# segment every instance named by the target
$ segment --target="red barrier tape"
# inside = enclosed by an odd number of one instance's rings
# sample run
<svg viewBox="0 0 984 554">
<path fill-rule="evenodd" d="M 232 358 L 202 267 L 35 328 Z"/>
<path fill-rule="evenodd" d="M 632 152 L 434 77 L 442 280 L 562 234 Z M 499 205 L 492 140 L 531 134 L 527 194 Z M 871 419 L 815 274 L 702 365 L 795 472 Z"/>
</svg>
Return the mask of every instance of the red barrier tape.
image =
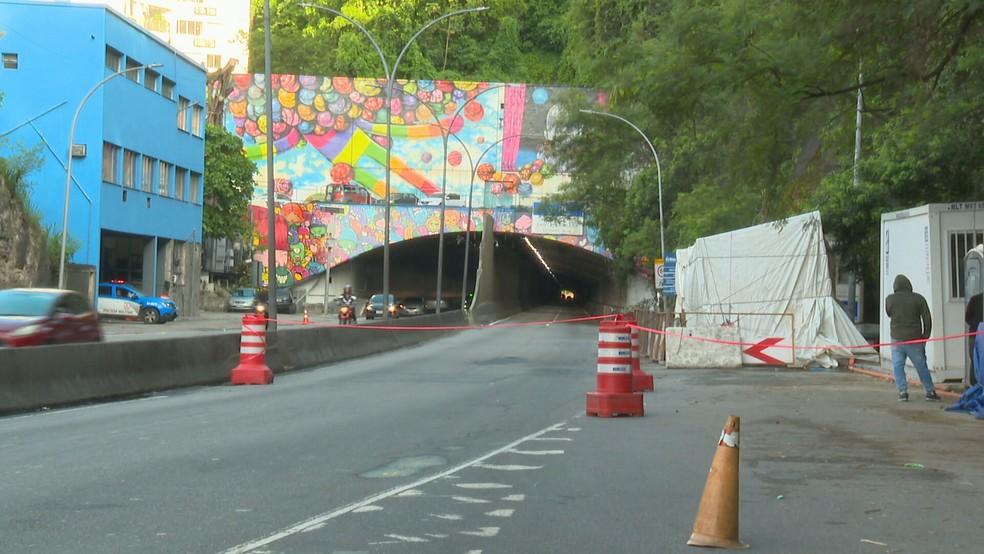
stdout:
<svg viewBox="0 0 984 554">
<path fill-rule="evenodd" d="M 303 323 L 303 320 L 291 320 L 277 319 L 278 325 L 299 325 L 309 327 L 347 329 L 387 330 L 392 331 L 448 331 L 505 328 L 547 326 L 554 324 L 564 324 L 575 323 L 612 318 L 614 315 L 595 315 L 581 317 L 547 321 L 521 322 L 505 322 L 488 325 L 426 326 L 367 325 L 345 325 L 322 323 Z M 267 321 L 274 321 L 268 317 Z"/>
<path fill-rule="evenodd" d="M 824 350 L 842 349 L 847 350 L 883 348 L 893 346 L 945 341 L 984 334 L 984 330 L 926 339 L 920 339 L 883 343 L 868 343 L 860 345 L 854 345 L 798 346 L 777 344 L 769 347 L 779 349 Z M 628 325 L 639 330 L 661 335 L 712 343 L 746 347 L 756 346 L 760 343 L 745 342 L 686 335 L 679 333 L 649 328 L 630 323 Z"/>
</svg>

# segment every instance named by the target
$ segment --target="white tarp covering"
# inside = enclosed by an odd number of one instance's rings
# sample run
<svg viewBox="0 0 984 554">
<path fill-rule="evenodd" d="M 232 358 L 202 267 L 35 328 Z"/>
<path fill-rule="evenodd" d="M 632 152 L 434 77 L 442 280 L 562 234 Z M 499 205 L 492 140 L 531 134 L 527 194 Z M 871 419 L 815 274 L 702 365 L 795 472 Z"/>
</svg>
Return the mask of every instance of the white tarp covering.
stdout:
<svg viewBox="0 0 984 554">
<path fill-rule="evenodd" d="M 830 274 L 819 211 L 730 232 L 698 239 L 692 247 L 677 251 L 677 313 L 686 312 L 687 327 L 702 327 L 710 325 L 738 325 L 742 337 L 785 337 L 793 340 L 796 366 L 819 365 L 829 368 L 837 364 L 832 356 L 847 357 L 852 353 L 838 346 L 867 344 L 833 296 Z M 858 349 L 854 353 L 873 353 L 867 349 Z"/>
</svg>

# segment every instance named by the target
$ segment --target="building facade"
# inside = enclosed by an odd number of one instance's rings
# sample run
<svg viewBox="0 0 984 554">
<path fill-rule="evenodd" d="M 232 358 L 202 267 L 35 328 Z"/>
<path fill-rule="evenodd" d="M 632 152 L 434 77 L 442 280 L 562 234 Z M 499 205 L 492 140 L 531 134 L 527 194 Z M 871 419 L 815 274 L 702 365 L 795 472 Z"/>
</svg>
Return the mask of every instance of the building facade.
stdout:
<svg viewBox="0 0 984 554">
<path fill-rule="evenodd" d="M 71 0 L 76 3 L 107 5 L 119 12 L 212 71 L 222 67 L 231 60 L 235 61 L 235 71 L 241 72 L 246 70 L 248 63 L 248 32 L 250 20 L 250 0 Z"/>
<path fill-rule="evenodd" d="M 198 287 L 198 256 L 202 235 L 205 69 L 111 8 L 100 6 L 20 0 L 0 0 L 0 92 L 3 96 L 0 112 L 0 156 L 20 148 L 34 149 L 44 162 L 29 178 L 31 203 L 51 232 L 61 234 L 64 205 L 69 133 L 73 114 L 91 88 L 108 78 L 84 104 L 75 129 L 68 220 L 72 263 L 93 266 L 98 280 L 124 279 L 149 294 L 170 293 L 188 313 Z"/>
</svg>

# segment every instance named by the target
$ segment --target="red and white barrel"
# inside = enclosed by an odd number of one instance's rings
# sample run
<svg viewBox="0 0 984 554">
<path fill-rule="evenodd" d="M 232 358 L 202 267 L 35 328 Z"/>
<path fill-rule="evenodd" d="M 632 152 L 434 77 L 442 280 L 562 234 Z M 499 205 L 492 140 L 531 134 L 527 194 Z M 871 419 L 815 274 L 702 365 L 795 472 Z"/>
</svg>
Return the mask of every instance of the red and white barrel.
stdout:
<svg viewBox="0 0 984 554">
<path fill-rule="evenodd" d="M 616 321 L 625 323 L 629 325 L 631 330 L 631 347 L 632 359 L 633 391 L 639 391 L 646 392 L 654 390 L 654 380 L 652 375 L 642 371 L 641 366 L 639 329 L 635 326 L 636 320 L 634 314 L 630 313 L 617 315 Z"/>
<path fill-rule="evenodd" d="M 244 314 L 242 324 L 240 354 L 239 364 L 231 372 L 230 380 L 232 384 L 270 384 L 273 380 L 273 373 L 267 365 L 265 358 L 266 343 L 265 328 L 265 316 L 250 314 Z"/>
<path fill-rule="evenodd" d="M 628 325 L 621 322 L 604 322 L 600 323 L 599 332 L 597 367 L 597 393 L 632 393 L 632 368 L 631 333 Z"/>
</svg>

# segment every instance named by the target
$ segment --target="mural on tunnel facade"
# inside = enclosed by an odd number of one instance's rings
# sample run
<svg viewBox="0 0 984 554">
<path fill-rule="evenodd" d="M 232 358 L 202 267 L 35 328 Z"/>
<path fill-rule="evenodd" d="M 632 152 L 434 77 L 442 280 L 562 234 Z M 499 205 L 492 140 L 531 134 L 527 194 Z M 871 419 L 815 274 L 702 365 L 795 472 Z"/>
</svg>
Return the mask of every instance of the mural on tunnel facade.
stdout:
<svg viewBox="0 0 984 554">
<path fill-rule="evenodd" d="M 259 166 L 251 209 L 257 260 L 266 262 L 266 128 L 270 124 L 274 133 L 278 283 L 301 280 L 383 244 L 386 124 L 385 79 L 272 75 L 273 109 L 270 118 L 265 112 L 263 74 L 234 75 L 234 87 L 226 99 L 225 126 L 244 140 L 246 154 Z M 391 243 L 439 233 L 440 207 L 417 204 L 440 196 L 445 161 L 442 130 L 451 131 L 447 154 L 447 193 L 446 232 L 464 232 L 469 189 L 473 196 L 472 231 L 481 230 L 482 212 L 492 212 L 497 232 L 535 234 L 608 256 L 592 229 L 574 226 L 559 234 L 554 224 L 549 235 L 537 233 L 535 207 L 545 196 L 557 192 L 568 177 L 549 151 L 555 123 L 560 114 L 559 97 L 567 91 L 591 95 L 586 91 L 555 87 L 454 81 L 398 80 L 389 107 L 392 111 Z M 329 254 L 325 239 L 335 238 Z M 593 99 L 604 104 L 603 95 Z"/>
</svg>

